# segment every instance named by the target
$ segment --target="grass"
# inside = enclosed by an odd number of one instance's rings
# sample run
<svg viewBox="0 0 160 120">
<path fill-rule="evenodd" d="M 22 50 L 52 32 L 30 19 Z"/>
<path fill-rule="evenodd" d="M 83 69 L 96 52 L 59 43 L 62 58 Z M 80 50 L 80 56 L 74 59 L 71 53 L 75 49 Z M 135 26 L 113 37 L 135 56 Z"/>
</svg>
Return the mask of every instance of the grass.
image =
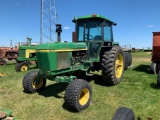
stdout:
<svg viewBox="0 0 160 120">
<path fill-rule="evenodd" d="M 96 75 L 93 77 L 85 77 L 89 80 L 92 87 L 93 94 L 91 103 L 89 107 L 79 113 L 75 113 L 69 110 L 65 104 L 63 98 L 67 84 L 63 83 L 57 83 L 53 81 L 47 81 L 47 85 L 45 89 L 39 93 L 31 94 L 27 94 L 23 92 L 22 81 L 23 77 L 28 72 L 15 72 L 14 64 L 9 65 L 5 66 L 0 66 L 0 73 L 4 73 L 7 75 L 0 78 L 0 108 L 8 109 L 13 111 L 13 115 L 20 120 L 36 120 L 34 119 L 43 120 L 75 120 L 73 119 L 82 120 L 111 120 L 114 113 L 117 108 L 123 106 L 131 108 L 134 112 L 137 120 L 144 120 L 148 118 L 152 118 L 154 120 L 160 119 L 159 113 L 160 109 L 159 105 L 160 103 L 160 91 L 156 87 L 156 83 L 157 75 L 151 74 L 149 70 L 151 55 L 150 53 L 138 52 L 134 52 L 136 53 L 132 53 L 133 59 L 132 65 L 127 69 L 124 73 L 123 79 L 121 83 L 115 86 L 110 87 L 102 85 L 101 78 L 97 76 L 101 74 L 100 72 L 95 72 Z"/>
</svg>

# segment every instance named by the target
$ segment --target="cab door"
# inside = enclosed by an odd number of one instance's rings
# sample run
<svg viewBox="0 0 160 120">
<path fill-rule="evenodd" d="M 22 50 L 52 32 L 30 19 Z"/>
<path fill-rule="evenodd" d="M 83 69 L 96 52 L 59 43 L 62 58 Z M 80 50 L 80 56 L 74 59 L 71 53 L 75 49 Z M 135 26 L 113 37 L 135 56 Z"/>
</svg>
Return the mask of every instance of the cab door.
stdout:
<svg viewBox="0 0 160 120">
<path fill-rule="evenodd" d="M 96 36 L 95 35 L 93 39 L 88 41 L 87 43 L 88 51 L 87 52 L 88 56 L 88 60 L 94 61 L 96 61 L 94 62 L 99 61 L 99 56 L 103 43 L 102 37 L 99 35 Z"/>
</svg>

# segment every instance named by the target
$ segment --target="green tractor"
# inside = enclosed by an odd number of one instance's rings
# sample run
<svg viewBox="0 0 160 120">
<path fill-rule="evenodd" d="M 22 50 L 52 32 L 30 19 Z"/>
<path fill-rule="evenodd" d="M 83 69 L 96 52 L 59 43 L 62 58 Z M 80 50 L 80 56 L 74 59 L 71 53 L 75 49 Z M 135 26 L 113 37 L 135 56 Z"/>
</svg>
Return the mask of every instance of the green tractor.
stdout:
<svg viewBox="0 0 160 120">
<path fill-rule="evenodd" d="M 83 73 L 89 74 L 89 75 L 95 71 L 102 70 L 102 79 L 106 84 L 111 85 L 116 85 L 120 83 L 122 79 L 124 71 L 124 65 L 125 61 L 123 49 L 120 47 L 118 42 L 113 42 L 113 37 L 112 26 L 117 24 L 106 18 L 102 16 L 94 14 L 95 15 L 84 16 L 72 19 L 75 24 L 75 32 L 72 33 L 72 38 L 73 38 L 72 42 L 63 42 L 49 43 L 37 45 L 36 49 L 36 53 L 39 71 L 31 71 L 25 75 L 22 82 L 24 91 L 31 93 L 33 93 L 43 89 L 46 84 L 46 79 L 52 80 L 58 82 L 67 82 L 69 83 L 66 89 L 64 97 L 65 103 L 73 109 L 77 111 L 80 111 L 88 107 L 90 103 L 92 95 L 92 89 L 89 83 L 83 79 L 72 75 L 74 73 L 80 71 L 84 71 Z M 61 33 L 61 28 L 60 26 L 56 28 L 56 32 Z"/>
<path fill-rule="evenodd" d="M 36 50 L 36 45 L 31 45 L 31 42 L 32 38 L 27 38 L 27 44 L 25 45 L 20 46 L 19 49 L 19 55 L 17 59 L 17 62 L 15 66 L 15 70 L 18 72 L 22 71 L 26 71 L 31 67 L 29 66 L 35 64 L 36 67 L 37 65 Z"/>
</svg>

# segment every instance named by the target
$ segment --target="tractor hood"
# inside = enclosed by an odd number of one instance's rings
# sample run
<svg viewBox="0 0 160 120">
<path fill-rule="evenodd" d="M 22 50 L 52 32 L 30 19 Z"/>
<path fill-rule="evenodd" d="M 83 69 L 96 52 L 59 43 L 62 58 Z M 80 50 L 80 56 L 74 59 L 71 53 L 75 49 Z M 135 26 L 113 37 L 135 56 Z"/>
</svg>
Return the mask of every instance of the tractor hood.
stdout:
<svg viewBox="0 0 160 120">
<path fill-rule="evenodd" d="M 53 43 L 39 44 L 36 49 L 36 55 L 38 63 L 39 68 L 40 70 L 45 72 L 50 71 L 55 71 L 65 69 L 69 69 L 71 65 L 71 60 L 72 52 L 81 51 L 85 51 L 87 50 L 86 43 L 84 42 L 79 43 L 65 42 L 57 42 Z"/>
<path fill-rule="evenodd" d="M 50 51 L 60 51 L 58 52 L 63 51 L 71 51 L 82 50 L 86 50 L 86 43 L 84 42 L 79 43 L 65 42 L 61 43 L 63 42 L 58 42 L 54 43 L 49 43 L 43 44 L 39 44 L 36 49 L 37 49 L 37 52 L 42 52 L 40 51 L 45 52 L 46 51 L 47 53 L 48 49 Z"/>
<path fill-rule="evenodd" d="M 26 49 L 24 50 L 29 49 L 36 49 L 36 46 L 20 46 L 19 49 L 24 49 L 22 50 Z"/>
</svg>

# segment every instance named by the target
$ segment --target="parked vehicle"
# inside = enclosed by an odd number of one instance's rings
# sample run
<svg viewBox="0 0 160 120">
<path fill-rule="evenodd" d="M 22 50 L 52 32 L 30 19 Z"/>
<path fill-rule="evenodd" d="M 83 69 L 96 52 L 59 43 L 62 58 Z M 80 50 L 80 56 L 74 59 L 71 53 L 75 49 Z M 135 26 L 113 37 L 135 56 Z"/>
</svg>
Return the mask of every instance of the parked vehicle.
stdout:
<svg viewBox="0 0 160 120">
<path fill-rule="evenodd" d="M 0 65 L 2 66 L 7 64 L 11 62 L 14 63 L 16 63 L 16 58 L 17 60 L 18 56 L 19 53 L 17 48 L 13 48 L 7 49 L 3 48 L 5 49 L 0 49 Z"/>
<path fill-rule="evenodd" d="M 22 83 L 25 92 L 33 93 L 43 89 L 46 84 L 46 80 L 53 80 L 59 82 L 68 82 L 69 84 L 66 89 L 64 97 L 66 104 L 75 110 L 80 111 L 86 108 L 90 105 L 92 94 L 92 89 L 89 83 L 81 78 L 77 78 L 77 76 L 73 76 L 73 73 L 80 71 L 84 71 L 87 74 L 94 74 L 90 72 L 92 71 L 102 70 L 102 79 L 106 84 L 111 85 L 116 85 L 120 83 L 122 79 L 124 71 L 124 66 L 125 62 L 124 53 L 123 49 L 120 47 L 118 42 L 114 42 L 113 38 L 113 34 L 112 27 L 117 24 L 103 16 L 94 14 L 95 15 L 84 16 L 72 19 L 75 24 L 75 32 L 73 32 L 73 38 L 72 42 L 61 42 L 58 40 L 59 42 L 42 44 L 37 45 L 36 50 L 36 54 L 38 65 L 39 71 L 31 71 L 27 73 L 24 77 Z M 57 25 L 56 32 L 60 33 L 62 30 L 61 25 Z"/>
<path fill-rule="evenodd" d="M 24 45 L 19 46 L 19 55 L 17 59 L 16 65 L 15 66 L 15 70 L 18 72 L 23 71 L 27 71 L 30 67 L 30 65 L 35 64 L 35 67 L 37 67 L 37 63 L 36 52 L 36 45 L 38 44 L 34 44 L 34 46 L 31 42 L 32 38 L 27 38 L 27 43 Z"/>
<path fill-rule="evenodd" d="M 152 72 L 154 72 L 152 73 L 157 74 L 160 68 L 160 32 L 153 32 L 153 41 L 152 52 L 152 56 L 151 60 L 152 62 L 150 66 L 151 73 Z"/>
</svg>

